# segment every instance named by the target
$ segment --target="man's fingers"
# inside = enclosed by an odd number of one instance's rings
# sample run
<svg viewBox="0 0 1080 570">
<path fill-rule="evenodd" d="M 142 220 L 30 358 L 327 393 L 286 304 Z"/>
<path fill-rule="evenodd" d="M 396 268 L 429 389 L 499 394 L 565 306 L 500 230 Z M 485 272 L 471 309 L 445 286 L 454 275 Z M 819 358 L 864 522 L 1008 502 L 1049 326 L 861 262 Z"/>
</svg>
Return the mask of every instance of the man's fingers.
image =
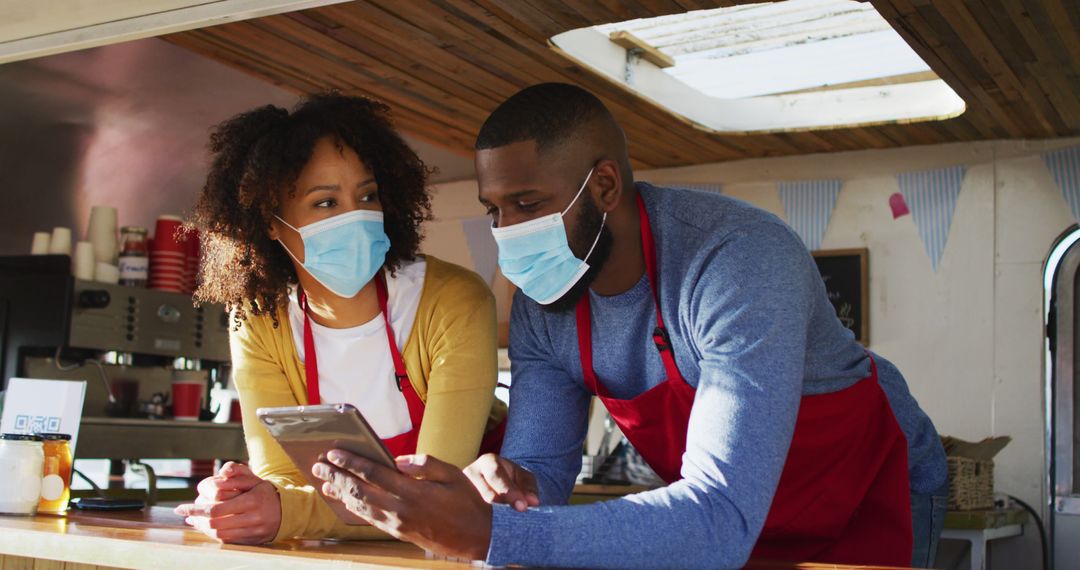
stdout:
<svg viewBox="0 0 1080 570">
<path fill-rule="evenodd" d="M 484 477 L 479 471 L 471 470 L 466 470 L 464 473 L 474 487 L 485 501 L 489 503 L 495 502 L 498 496 L 496 492 L 490 487 Z"/>
<path fill-rule="evenodd" d="M 332 450 L 326 455 L 331 465 L 354 475 L 362 481 L 381 488 L 393 494 L 406 493 L 415 488 L 408 484 L 409 480 L 396 470 L 376 463 L 367 459 L 342 450 Z M 317 476 L 321 476 L 314 470 L 319 466 L 318 462 L 313 468 L 313 473 Z"/>
<path fill-rule="evenodd" d="M 389 513 L 399 514 L 403 508 L 403 503 L 391 493 L 375 485 L 367 483 L 351 473 L 335 467 L 327 465 L 329 473 L 322 476 L 325 481 L 321 488 L 322 493 L 332 499 L 340 501 L 352 512 L 364 518 L 373 524 L 384 522 L 391 516 Z"/>
<path fill-rule="evenodd" d="M 395 463 L 401 472 L 418 479 L 441 482 L 451 481 L 459 477 L 462 472 L 457 467 L 426 454 L 407 455 L 396 458 Z"/>
</svg>

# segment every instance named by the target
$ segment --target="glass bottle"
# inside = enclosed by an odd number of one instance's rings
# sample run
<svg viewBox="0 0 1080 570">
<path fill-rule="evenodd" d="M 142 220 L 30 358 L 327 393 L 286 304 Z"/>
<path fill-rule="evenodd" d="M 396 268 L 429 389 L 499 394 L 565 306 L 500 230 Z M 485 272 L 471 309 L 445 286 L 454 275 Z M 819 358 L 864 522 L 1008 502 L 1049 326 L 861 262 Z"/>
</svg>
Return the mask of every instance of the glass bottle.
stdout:
<svg viewBox="0 0 1080 570">
<path fill-rule="evenodd" d="M 121 247 L 118 261 L 120 277 L 118 282 L 122 285 L 132 287 L 146 287 L 149 273 L 149 262 L 147 242 L 147 228 L 126 226 L 121 229 Z"/>
<path fill-rule="evenodd" d="M 64 514 L 67 510 L 70 499 L 70 486 L 72 475 L 72 457 L 69 434 L 55 433 L 41 433 L 44 443 L 44 463 L 41 496 L 38 506 L 38 513 Z"/>
</svg>

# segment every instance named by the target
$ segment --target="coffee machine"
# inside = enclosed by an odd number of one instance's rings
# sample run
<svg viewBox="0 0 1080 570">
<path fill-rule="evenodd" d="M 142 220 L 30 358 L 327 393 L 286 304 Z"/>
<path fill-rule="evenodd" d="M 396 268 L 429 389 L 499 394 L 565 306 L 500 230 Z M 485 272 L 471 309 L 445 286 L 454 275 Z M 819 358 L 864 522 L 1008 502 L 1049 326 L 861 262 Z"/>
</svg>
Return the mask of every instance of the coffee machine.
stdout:
<svg viewBox="0 0 1080 570">
<path fill-rule="evenodd" d="M 76 457 L 82 459 L 128 460 L 182 458 L 188 459 L 247 458 L 241 424 L 169 420 L 165 408 L 173 379 L 180 376 L 205 380 L 204 402 L 210 402 L 210 387 L 227 385 L 229 367 L 228 316 L 222 305 L 207 304 L 195 306 L 190 295 L 79 280 L 72 277 L 71 258 L 65 255 L 0 256 L 0 361 L 4 389 L 11 377 L 86 380 L 87 387 Z"/>
</svg>

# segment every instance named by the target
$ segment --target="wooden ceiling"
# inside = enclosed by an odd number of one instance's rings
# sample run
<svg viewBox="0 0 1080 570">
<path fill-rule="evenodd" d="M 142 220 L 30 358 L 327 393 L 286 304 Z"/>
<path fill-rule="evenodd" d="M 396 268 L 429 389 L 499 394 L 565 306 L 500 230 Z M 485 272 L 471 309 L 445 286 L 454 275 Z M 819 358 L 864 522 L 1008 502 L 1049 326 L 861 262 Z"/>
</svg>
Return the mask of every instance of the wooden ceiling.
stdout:
<svg viewBox="0 0 1080 570">
<path fill-rule="evenodd" d="M 333 88 L 380 99 L 392 105 L 400 129 L 470 157 L 478 127 L 499 102 L 525 86 L 546 81 L 574 82 L 592 90 L 607 103 L 627 131 L 635 168 L 654 168 L 748 158 L 1005 138 L 1044 138 L 1080 135 L 1080 10 L 1074 0 L 870 0 L 875 7 L 931 67 L 968 103 L 965 114 L 945 121 L 759 135 L 721 136 L 703 132 L 565 59 L 548 47 L 548 38 L 565 31 L 591 25 L 745 3 L 735 0 L 359 0 L 310 10 L 243 21 L 165 36 L 167 40 L 301 94 Z"/>
</svg>

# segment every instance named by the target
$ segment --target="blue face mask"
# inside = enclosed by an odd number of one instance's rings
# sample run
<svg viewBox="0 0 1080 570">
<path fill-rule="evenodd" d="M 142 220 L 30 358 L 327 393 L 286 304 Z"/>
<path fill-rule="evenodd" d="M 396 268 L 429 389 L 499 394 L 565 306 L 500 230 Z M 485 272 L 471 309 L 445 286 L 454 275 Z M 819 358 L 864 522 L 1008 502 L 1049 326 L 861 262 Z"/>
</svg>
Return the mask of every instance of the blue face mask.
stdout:
<svg viewBox="0 0 1080 570">
<path fill-rule="evenodd" d="M 276 216 L 279 221 L 300 234 L 304 247 L 304 262 L 300 262 L 294 254 L 279 240 L 286 252 L 316 280 L 334 294 L 344 298 L 352 298 L 369 282 L 384 263 L 390 244 L 389 237 L 384 233 L 383 212 L 365 210 L 355 210 L 304 226 L 298 229 Z"/>
<path fill-rule="evenodd" d="M 507 279 L 522 290 L 524 294 L 543 305 L 551 304 L 568 292 L 585 274 L 590 266 L 586 263 L 601 236 L 599 232 L 584 260 L 576 258 L 569 245 L 563 218 L 582 194 L 593 171 L 591 169 L 577 194 L 566 209 L 561 212 L 502 228 L 492 228 L 492 233 L 498 245 L 500 269 Z M 606 219 L 605 211 L 601 225 L 601 233 Z"/>
</svg>

